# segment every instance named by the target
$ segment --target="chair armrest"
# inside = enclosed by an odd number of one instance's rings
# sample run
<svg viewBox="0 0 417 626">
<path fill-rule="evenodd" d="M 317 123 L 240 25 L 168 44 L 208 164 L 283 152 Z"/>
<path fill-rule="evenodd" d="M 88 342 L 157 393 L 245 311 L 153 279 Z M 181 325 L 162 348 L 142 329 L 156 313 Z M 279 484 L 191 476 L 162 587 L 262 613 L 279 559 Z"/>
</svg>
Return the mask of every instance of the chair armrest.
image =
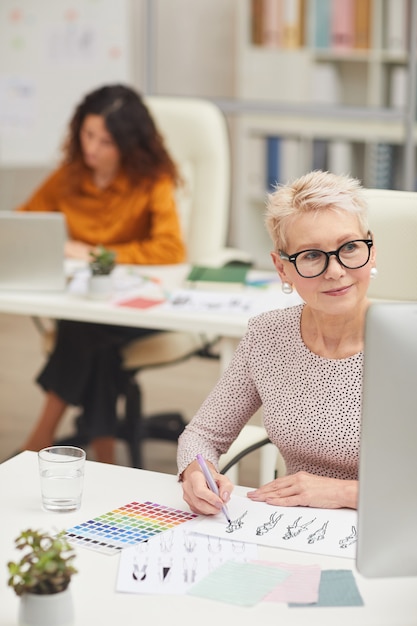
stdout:
<svg viewBox="0 0 417 626">
<path fill-rule="evenodd" d="M 169 331 L 165 332 L 157 333 L 132 341 L 123 348 L 122 353 L 123 369 L 130 370 L 137 370 L 142 368 L 162 366 L 175 363 L 187 358 L 210 346 L 218 340 L 217 336 L 208 336 L 196 333 L 177 331 Z"/>
<path fill-rule="evenodd" d="M 219 467 L 220 473 L 225 474 L 234 482 L 238 482 L 238 464 L 245 456 L 258 449 L 261 449 L 259 480 L 261 485 L 265 484 L 273 480 L 277 475 L 281 476 L 286 474 L 285 463 L 277 447 L 271 443 L 263 426 L 248 424 L 243 427 L 239 435 L 226 453 L 220 456 L 219 463 Z"/>
</svg>

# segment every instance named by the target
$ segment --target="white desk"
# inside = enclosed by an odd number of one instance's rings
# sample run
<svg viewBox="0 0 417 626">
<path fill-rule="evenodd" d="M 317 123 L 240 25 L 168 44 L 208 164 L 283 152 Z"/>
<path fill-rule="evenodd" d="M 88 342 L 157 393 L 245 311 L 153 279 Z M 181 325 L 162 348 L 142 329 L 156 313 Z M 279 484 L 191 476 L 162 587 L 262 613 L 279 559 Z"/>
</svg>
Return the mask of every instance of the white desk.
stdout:
<svg viewBox="0 0 417 626">
<path fill-rule="evenodd" d="M 243 337 L 250 314 L 232 313 L 217 313 L 213 311 L 205 311 L 193 312 L 155 306 L 147 309 L 141 309 L 118 306 L 108 301 L 99 301 L 65 292 L 51 293 L 8 291 L 0 290 L 0 312 L 89 322 L 104 323 L 171 331 L 184 331 L 217 335 L 225 339 L 222 343 L 222 364 L 229 361 L 237 339 Z M 138 268 L 144 275 L 158 278 L 167 291 L 181 287 L 189 270 L 189 265 L 173 265 L 171 266 L 142 266 Z M 298 294 L 288 296 L 282 293 L 278 283 L 269 288 L 274 295 L 273 307 L 282 308 L 300 302 Z M 264 290 L 249 288 L 251 294 L 262 296 Z"/>
<path fill-rule="evenodd" d="M 204 332 L 239 338 L 245 332 L 249 315 L 236 313 L 219 314 L 214 311 L 189 312 L 156 306 L 146 309 L 133 308 L 118 306 L 107 300 L 97 300 L 65 292 L 55 292 L 51 293 L 11 291 L 0 290 L 0 312 L 13 313 L 73 320 L 115 324 L 126 326 L 137 326 L 167 330 L 206 331 Z M 184 281 L 189 269 L 189 265 L 173 265 L 169 266 L 138 266 L 139 273 L 158 278 L 165 289 L 171 291 L 184 285 Z M 283 295 L 278 284 L 274 284 L 270 289 L 276 294 L 276 308 L 283 308 L 299 300 L 296 294 L 290 297 Z M 246 288 L 247 293 L 262 295 L 264 291 L 254 288 Z"/>
<path fill-rule="evenodd" d="M 417 580 L 409 578 L 378 580 L 365 579 L 355 571 L 353 561 L 349 559 L 319 556 L 305 553 L 261 547 L 258 556 L 268 560 L 307 564 L 318 563 L 324 569 L 343 569 L 352 568 L 365 606 L 346 608 L 288 608 L 286 604 L 261 603 L 249 609 L 189 596 L 150 596 L 116 593 L 115 587 L 119 556 L 107 556 L 82 548 L 77 549 L 76 567 L 80 570 L 71 583 L 76 615 L 75 626 L 112 626 L 116 623 L 131 626 L 139 624 L 171 624 L 184 626 L 234 624 L 241 626 L 267 625 L 304 626 L 415 626 L 417 622 Z M 123 467 L 87 462 L 83 500 L 80 511 L 70 514 L 47 513 L 41 510 L 37 458 L 34 452 L 26 452 L 0 465 L 1 532 L 0 537 L 0 626 L 14 626 L 16 622 L 18 599 L 13 590 L 6 587 L 7 572 L 6 562 L 17 557 L 13 541 L 22 529 L 32 527 L 47 530 L 60 530 L 92 518 L 133 500 L 141 501 L 148 500 L 187 510 L 182 498 L 182 491 L 174 476 Z M 246 491 L 240 487 L 235 490 L 242 496 Z"/>
</svg>

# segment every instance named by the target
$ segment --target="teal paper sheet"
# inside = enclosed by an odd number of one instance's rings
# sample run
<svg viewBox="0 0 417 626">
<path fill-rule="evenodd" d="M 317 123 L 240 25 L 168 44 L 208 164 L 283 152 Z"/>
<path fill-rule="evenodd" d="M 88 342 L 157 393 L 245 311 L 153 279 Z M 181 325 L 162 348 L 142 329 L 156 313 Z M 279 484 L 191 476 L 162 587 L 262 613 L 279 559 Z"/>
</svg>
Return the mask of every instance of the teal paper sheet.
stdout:
<svg viewBox="0 0 417 626">
<path fill-rule="evenodd" d="M 351 570 L 323 570 L 321 573 L 318 602 L 313 604 L 301 604 L 289 603 L 288 607 L 336 607 L 363 606 L 363 600 L 357 587 L 355 579 Z"/>
</svg>

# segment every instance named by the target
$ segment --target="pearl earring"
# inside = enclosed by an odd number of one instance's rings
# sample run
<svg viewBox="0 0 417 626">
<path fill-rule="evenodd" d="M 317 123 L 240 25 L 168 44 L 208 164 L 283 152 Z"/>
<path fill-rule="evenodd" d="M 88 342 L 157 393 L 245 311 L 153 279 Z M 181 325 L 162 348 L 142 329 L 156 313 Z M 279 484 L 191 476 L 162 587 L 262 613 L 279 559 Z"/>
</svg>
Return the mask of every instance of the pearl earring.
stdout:
<svg viewBox="0 0 417 626">
<path fill-rule="evenodd" d="M 292 293 L 293 291 L 293 287 L 291 283 L 287 282 L 282 282 L 282 287 L 281 285 L 282 291 L 283 293 L 288 295 Z"/>
<path fill-rule="evenodd" d="M 378 269 L 376 267 L 372 267 L 370 271 L 370 276 L 372 280 L 378 276 Z"/>
</svg>

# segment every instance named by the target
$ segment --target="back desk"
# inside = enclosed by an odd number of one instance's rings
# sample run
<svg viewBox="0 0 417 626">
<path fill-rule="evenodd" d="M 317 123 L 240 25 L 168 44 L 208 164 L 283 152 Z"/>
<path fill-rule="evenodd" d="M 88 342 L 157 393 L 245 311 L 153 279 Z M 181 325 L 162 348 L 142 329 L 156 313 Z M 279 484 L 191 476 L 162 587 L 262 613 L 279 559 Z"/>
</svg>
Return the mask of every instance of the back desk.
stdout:
<svg viewBox="0 0 417 626">
<path fill-rule="evenodd" d="M 417 579 L 368 580 L 357 573 L 352 559 L 321 556 L 288 550 L 260 547 L 259 558 L 274 561 L 303 564 L 317 563 L 324 569 L 353 569 L 359 590 L 365 603 L 363 607 L 339 608 L 289 608 L 286 604 L 260 603 L 254 607 L 245 608 L 189 596 L 160 596 L 119 593 L 115 591 L 119 557 L 100 554 L 80 547 L 77 551 L 77 567 L 79 572 L 73 579 L 71 585 L 75 610 L 75 626 L 112 626 L 119 623 L 128 626 L 147 623 L 192 626 L 199 624 L 237 624 L 245 626 L 281 624 L 287 626 L 353 626 L 415 626 L 417 622 Z M 0 490 L 1 522 L 0 545 L 0 626 L 11 626 L 17 623 L 18 598 L 6 585 L 7 574 L 6 561 L 16 557 L 13 542 L 18 533 L 29 526 L 46 530 L 59 530 L 95 517 L 133 500 L 142 501 L 147 500 L 186 510 L 181 488 L 174 475 L 170 475 L 87 461 L 82 506 L 78 512 L 69 514 L 45 513 L 40 506 L 40 495 L 36 453 L 24 452 L 0 465 Z M 236 487 L 236 493 L 243 496 L 246 491 L 244 487 Z"/>
<path fill-rule="evenodd" d="M 39 317 L 111 324 L 148 328 L 166 331 L 182 331 L 206 334 L 221 337 L 220 352 L 223 366 L 228 363 L 236 345 L 236 340 L 242 337 L 247 327 L 248 320 L 254 313 L 242 311 L 188 310 L 180 308 L 159 306 L 143 309 L 119 306 L 108 300 L 94 300 L 88 297 L 74 294 L 68 291 L 61 292 L 11 291 L 0 290 L 0 313 L 17 314 Z M 183 287 L 190 268 L 187 264 L 166 266 L 139 266 L 135 268 L 139 273 L 158 280 L 164 293 Z M 290 296 L 283 294 L 278 284 L 273 282 L 265 289 L 249 287 L 240 292 L 248 294 L 262 307 L 264 300 L 266 308 L 283 308 L 302 301 L 296 293 Z M 251 272 L 252 276 L 270 279 L 277 276 L 275 272 Z"/>
</svg>

